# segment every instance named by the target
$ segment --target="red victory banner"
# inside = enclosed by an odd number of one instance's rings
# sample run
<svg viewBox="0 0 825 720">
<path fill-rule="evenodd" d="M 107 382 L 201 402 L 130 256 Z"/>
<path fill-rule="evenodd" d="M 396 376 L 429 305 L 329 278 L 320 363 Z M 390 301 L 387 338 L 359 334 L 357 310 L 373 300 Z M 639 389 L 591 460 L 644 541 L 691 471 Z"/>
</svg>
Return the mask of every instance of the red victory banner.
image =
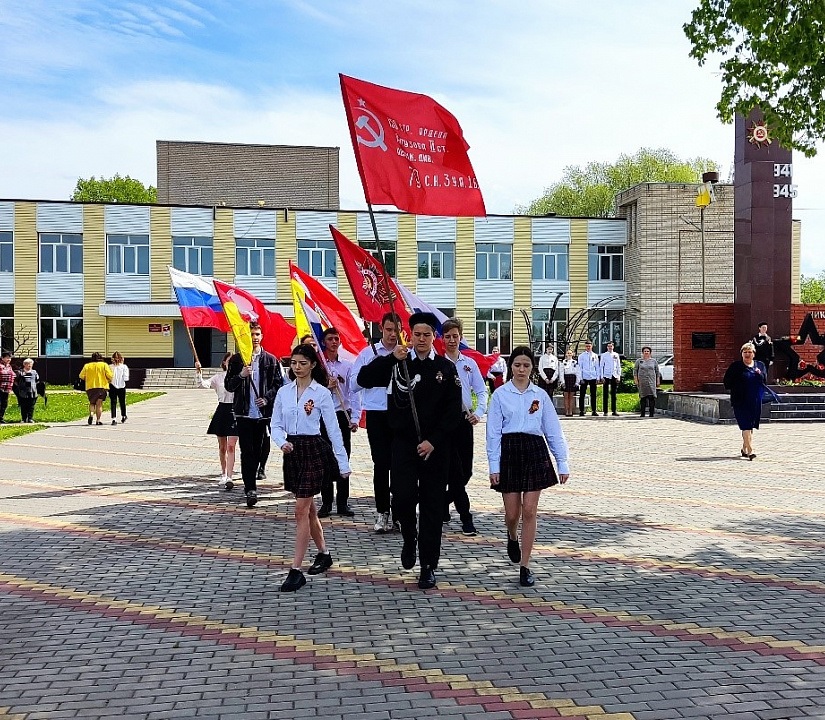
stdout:
<svg viewBox="0 0 825 720">
<path fill-rule="evenodd" d="M 486 212 L 481 192 L 467 152 L 469 148 L 456 117 L 429 96 L 388 88 L 340 74 L 343 99 L 357 164 L 368 204 L 393 205 L 401 210 L 415 214 L 451 216 L 485 216 Z"/>
<path fill-rule="evenodd" d="M 366 321 L 380 323 L 384 315 L 392 310 L 397 314 L 404 327 L 408 327 L 409 314 L 397 286 L 377 259 L 362 248 L 350 240 L 333 226 L 329 225 L 330 230 L 361 316 Z"/>
</svg>

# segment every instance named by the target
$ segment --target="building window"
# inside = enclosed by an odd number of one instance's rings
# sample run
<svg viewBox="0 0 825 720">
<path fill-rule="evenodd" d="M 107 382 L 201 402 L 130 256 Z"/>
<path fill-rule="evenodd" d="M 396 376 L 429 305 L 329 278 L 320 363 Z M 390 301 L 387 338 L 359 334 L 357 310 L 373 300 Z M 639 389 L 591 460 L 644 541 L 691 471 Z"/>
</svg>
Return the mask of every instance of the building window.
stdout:
<svg viewBox="0 0 825 720">
<path fill-rule="evenodd" d="M 620 281 L 624 279 L 623 270 L 623 246 L 590 245 L 588 252 L 588 279 L 592 281 L 601 280 L 609 280 Z"/>
<path fill-rule="evenodd" d="M 556 308 L 551 324 L 550 317 L 550 309 L 532 309 L 532 347 L 539 353 L 544 352 L 548 343 L 552 345 L 556 355 L 564 352 L 565 346 L 569 341 L 566 337 L 568 317 L 568 308 Z"/>
<path fill-rule="evenodd" d="M 511 337 L 512 311 L 499 309 L 480 309 L 476 308 L 476 350 L 485 354 L 491 354 L 496 346 L 501 354 L 509 354 L 511 350 Z"/>
<path fill-rule="evenodd" d="M 211 276 L 213 272 L 213 239 L 209 237 L 174 236 L 172 240 L 173 248 L 173 265 L 175 269 L 194 274 Z"/>
<path fill-rule="evenodd" d="M 336 278 L 336 252 L 334 242 L 330 240 L 298 240 L 298 266 L 304 271 L 317 278 Z"/>
<path fill-rule="evenodd" d="M 149 276 L 149 235 L 127 235 L 111 234 L 107 236 L 108 260 L 108 274 L 129 274 L 145 276 Z"/>
<path fill-rule="evenodd" d="M 39 233 L 40 247 L 40 273 L 70 273 L 83 274 L 83 259 L 82 234 Z"/>
<path fill-rule="evenodd" d="M 236 275 L 275 278 L 275 239 L 249 238 L 236 238 Z"/>
<path fill-rule="evenodd" d="M 608 310 L 598 309 L 590 312 L 589 316 L 587 337 L 593 341 L 595 351 L 599 353 L 604 352 L 608 341 L 614 341 L 614 350 L 621 355 L 625 352 L 624 341 L 625 331 L 624 310 Z"/>
<path fill-rule="evenodd" d="M 418 279 L 455 279 L 455 243 L 445 242 L 418 242 Z"/>
<path fill-rule="evenodd" d="M 40 354 L 47 356 L 64 356 L 68 355 L 79 356 L 83 355 L 83 314 L 82 305 L 57 304 L 45 304 L 39 306 L 40 328 Z"/>
<path fill-rule="evenodd" d="M 0 304 L 0 349 L 5 350 L 12 351 L 16 350 L 14 334 L 14 305 L 10 304 Z"/>
<path fill-rule="evenodd" d="M 532 260 L 532 280 L 559 280 L 564 281 L 568 280 L 568 246 L 564 244 L 534 244 Z"/>
<path fill-rule="evenodd" d="M 485 280 L 512 280 L 512 245 L 503 243 L 478 243 L 476 247 L 476 279 Z"/>
<path fill-rule="evenodd" d="M 391 277 L 396 277 L 396 263 L 397 245 L 396 241 L 381 240 L 381 247 L 385 269 Z M 363 239 L 359 241 L 359 246 L 366 250 L 376 259 L 380 262 L 381 258 L 378 257 L 376 241 L 372 240 Z"/>
<path fill-rule="evenodd" d="M 0 272 L 13 272 L 13 234 L 10 232 L 0 232 Z"/>
</svg>

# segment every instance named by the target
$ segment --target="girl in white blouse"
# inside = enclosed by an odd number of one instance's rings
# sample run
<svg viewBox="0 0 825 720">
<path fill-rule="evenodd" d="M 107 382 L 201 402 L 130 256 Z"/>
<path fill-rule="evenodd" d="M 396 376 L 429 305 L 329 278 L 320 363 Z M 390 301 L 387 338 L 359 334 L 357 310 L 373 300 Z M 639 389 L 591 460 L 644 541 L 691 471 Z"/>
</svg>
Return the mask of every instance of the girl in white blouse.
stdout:
<svg viewBox="0 0 825 720">
<path fill-rule="evenodd" d="M 126 408 L 126 385 L 130 379 L 129 368 L 125 363 L 125 359 L 120 352 L 116 351 L 112 355 L 112 361 L 110 368 L 113 374 L 113 378 L 110 382 L 109 387 L 109 391 L 111 407 L 112 425 L 117 425 L 116 417 L 118 404 L 119 402 L 121 413 L 121 423 L 125 423 L 127 419 Z"/>
<path fill-rule="evenodd" d="M 328 377 L 315 349 L 309 344 L 295 346 L 292 352 L 289 375 L 292 381 L 281 388 L 276 396 L 271 422 L 272 440 L 284 453 L 284 488 L 295 494 L 296 540 L 292 567 L 280 589 L 284 592 L 296 591 L 307 582 L 301 569 L 310 536 L 319 550 L 308 572 L 311 576 L 326 571 L 332 564 L 332 558 L 326 546 L 322 527 L 313 498 L 319 493 L 325 479 L 334 474 L 349 478 L 350 466 L 338 424 L 331 392 L 327 389 Z M 330 443 L 321 436 L 320 424 L 323 419 Z"/>
<path fill-rule="evenodd" d="M 488 411 L 486 434 L 491 487 L 502 494 L 505 511 L 508 558 L 515 563 L 520 563 L 520 585 L 528 587 L 534 586 L 535 579 L 529 565 L 536 534 L 537 508 L 542 490 L 559 482 L 564 483 L 569 479 L 568 448 L 551 398 L 531 381 L 537 363 L 529 347 L 521 346 L 514 349 L 508 360 L 508 376 L 510 380 L 493 394 Z M 551 451 L 558 468 L 558 481 L 550 456 Z M 520 518 L 522 523 L 521 543 L 518 538 L 518 527 Z"/>
<path fill-rule="evenodd" d="M 218 404 L 206 433 L 217 436 L 221 474 L 218 484 L 227 491 L 233 490 L 234 484 L 233 480 L 236 448 L 238 437 L 233 407 L 233 401 L 234 393 L 226 391 L 224 384 L 228 362 L 233 353 L 226 353 L 221 363 L 221 371 L 215 374 L 208 380 L 203 380 L 200 362 L 195 362 L 196 376 L 199 387 L 215 390 L 218 398 Z"/>
</svg>

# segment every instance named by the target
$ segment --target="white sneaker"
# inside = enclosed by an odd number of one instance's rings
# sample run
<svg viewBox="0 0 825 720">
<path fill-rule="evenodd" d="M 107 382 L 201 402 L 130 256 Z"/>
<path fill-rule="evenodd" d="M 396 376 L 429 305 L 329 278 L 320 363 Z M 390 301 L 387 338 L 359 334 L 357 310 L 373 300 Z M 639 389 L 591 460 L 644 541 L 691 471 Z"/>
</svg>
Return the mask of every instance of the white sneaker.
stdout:
<svg viewBox="0 0 825 720">
<path fill-rule="evenodd" d="M 234 487 L 234 483 L 232 479 L 232 476 L 227 474 L 227 475 L 223 476 L 223 488 L 227 491 L 231 491 Z"/>
<path fill-rule="evenodd" d="M 390 512 L 384 513 L 378 513 L 377 517 L 377 521 L 374 526 L 375 532 L 380 533 L 384 533 L 388 532 L 390 525 Z"/>
</svg>

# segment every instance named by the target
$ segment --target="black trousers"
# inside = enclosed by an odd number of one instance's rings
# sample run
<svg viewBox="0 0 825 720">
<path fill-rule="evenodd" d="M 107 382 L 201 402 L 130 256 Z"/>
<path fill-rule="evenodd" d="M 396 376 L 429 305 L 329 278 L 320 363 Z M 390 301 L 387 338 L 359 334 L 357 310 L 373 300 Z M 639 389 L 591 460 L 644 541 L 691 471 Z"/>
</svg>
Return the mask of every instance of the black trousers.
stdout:
<svg viewBox="0 0 825 720">
<path fill-rule="evenodd" d="M 652 418 L 655 413 L 655 396 L 646 396 L 640 398 L 641 408 L 640 416 L 644 417 L 645 415 L 646 408 L 649 408 L 649 413 Z"/>
<path fill-rule="evenodd" d="M 264 440 L 269 441 L 269 418 L 254 419 L 243 417 L 237 417 L 236 421 L 241 455 L 241 471 L 245 492 L 257 491 L 257 473 L 261 462 Z"/>
<path fill-rule="evenodd" d="M 391 470 L 394 466 L 392 462 L 393 434 L 388 422 L 388 411 L 368 410 L 366 414 L 366 426 L 372 461 L 374 466 L 373 475 L 373 486 L 377 513 L 384 513 L 389 512 L 391 508 L 390 476 Z"/>
<path fill-rule="evenodd" d="M 127 417 L 126 408 L 126 388 L 116 388 L 110 384 L 109 389 L 109 393 L 111 405 L 111 413 L 112 419 L 115 419 L 117 414 L 117 405 L 120 404 L 121 416 L 123 418 Z"/>
<path fill-rule="evenodd" d="M 470 501 L 466 490 L 466 486 L 472 476 L 473 460 L 473 426 L 464 419 L 457 429 L 452 438 L 453 446 L 450 453 L 447 491 L 445 497 L 445 505 L 444 516 L 448 515 L 450 503 L 453 503 L 462 520 L 472 520 L 472 515 L 470 511 Z"/>
<path fill-rule="evenodd" d="M 590 390 L 590 398 L 591 414 L 597 414 L 597 380 L 586 380 L 582 379 L 580 384 L 579 401 L 579 410 L 580 414 L 583 414 L 585 405 L 584 401 L 588 387 Z"/>
<path fill-rule="evenodd" d="M 339 428 L 341 432 L 344 446 L 348 457 L 351 457 L 351 431 L 349 426 L 350 418 L 348 414 L 342 410 L 338 410 L 336 414 Z M 348 504 L 349 494 L 349 478 L 344 478 L 338 475 L 336 479 L 337 489 L 337 508 L 341 510 L 346 508 Z M 332 481 L 325 478 L 322 484 L 321 492 L 322 498 L 322 504 L 331 506 L 334 498 L 334 485 Z M 321 426 L 321 435 L 328 441 L 330 440 L 322 419 Z"/>
<path fill-rule="evenodd" d="M 603 382 L 603 412 L 606 414 L 608 410 L 608 394 L 610 394 L 611 410 L 612 414 L 616 412 L 617 402 L 617 397 L 618 379 L 614 377 L 605 378 Z"/>
<path fill-rule="evenodd" d="M 271 438 L 269 432 L 267 432 L 262 440 L 260 456 L 259 467 L 260 472 L 264 474 L 271 449 Z"/>
<path fill-rule="evenodd" d="M 392 443 L 392 501 L 393 519 L 399 521 L 404 541 L 418 540 L 418 552 L 421 566 L 437 567 L 440 555 L 442 528 L 442 519 L 449 466 L 449 454 L 447 448 L 436 448 L 426 461 L 417 455 L 418 440 L 414 437 L 394 436 Z M 419 510 L 418 524 L 416 522 L 416 505 Z"/>
<path fill-rule="evenodd" d="M 33 397 L 26 397 L 18 396 L 18 403 L 20 410 L 22 422 L 33 420 L 33 412 L 35 404 L 36 404 L 37 396 Z"/>
<path fill-rule="evenodd" d="M 9 393 L 0 391 L 0 421 L 4 421 L 4 417 L 8 404 Z"/>
</svg>

